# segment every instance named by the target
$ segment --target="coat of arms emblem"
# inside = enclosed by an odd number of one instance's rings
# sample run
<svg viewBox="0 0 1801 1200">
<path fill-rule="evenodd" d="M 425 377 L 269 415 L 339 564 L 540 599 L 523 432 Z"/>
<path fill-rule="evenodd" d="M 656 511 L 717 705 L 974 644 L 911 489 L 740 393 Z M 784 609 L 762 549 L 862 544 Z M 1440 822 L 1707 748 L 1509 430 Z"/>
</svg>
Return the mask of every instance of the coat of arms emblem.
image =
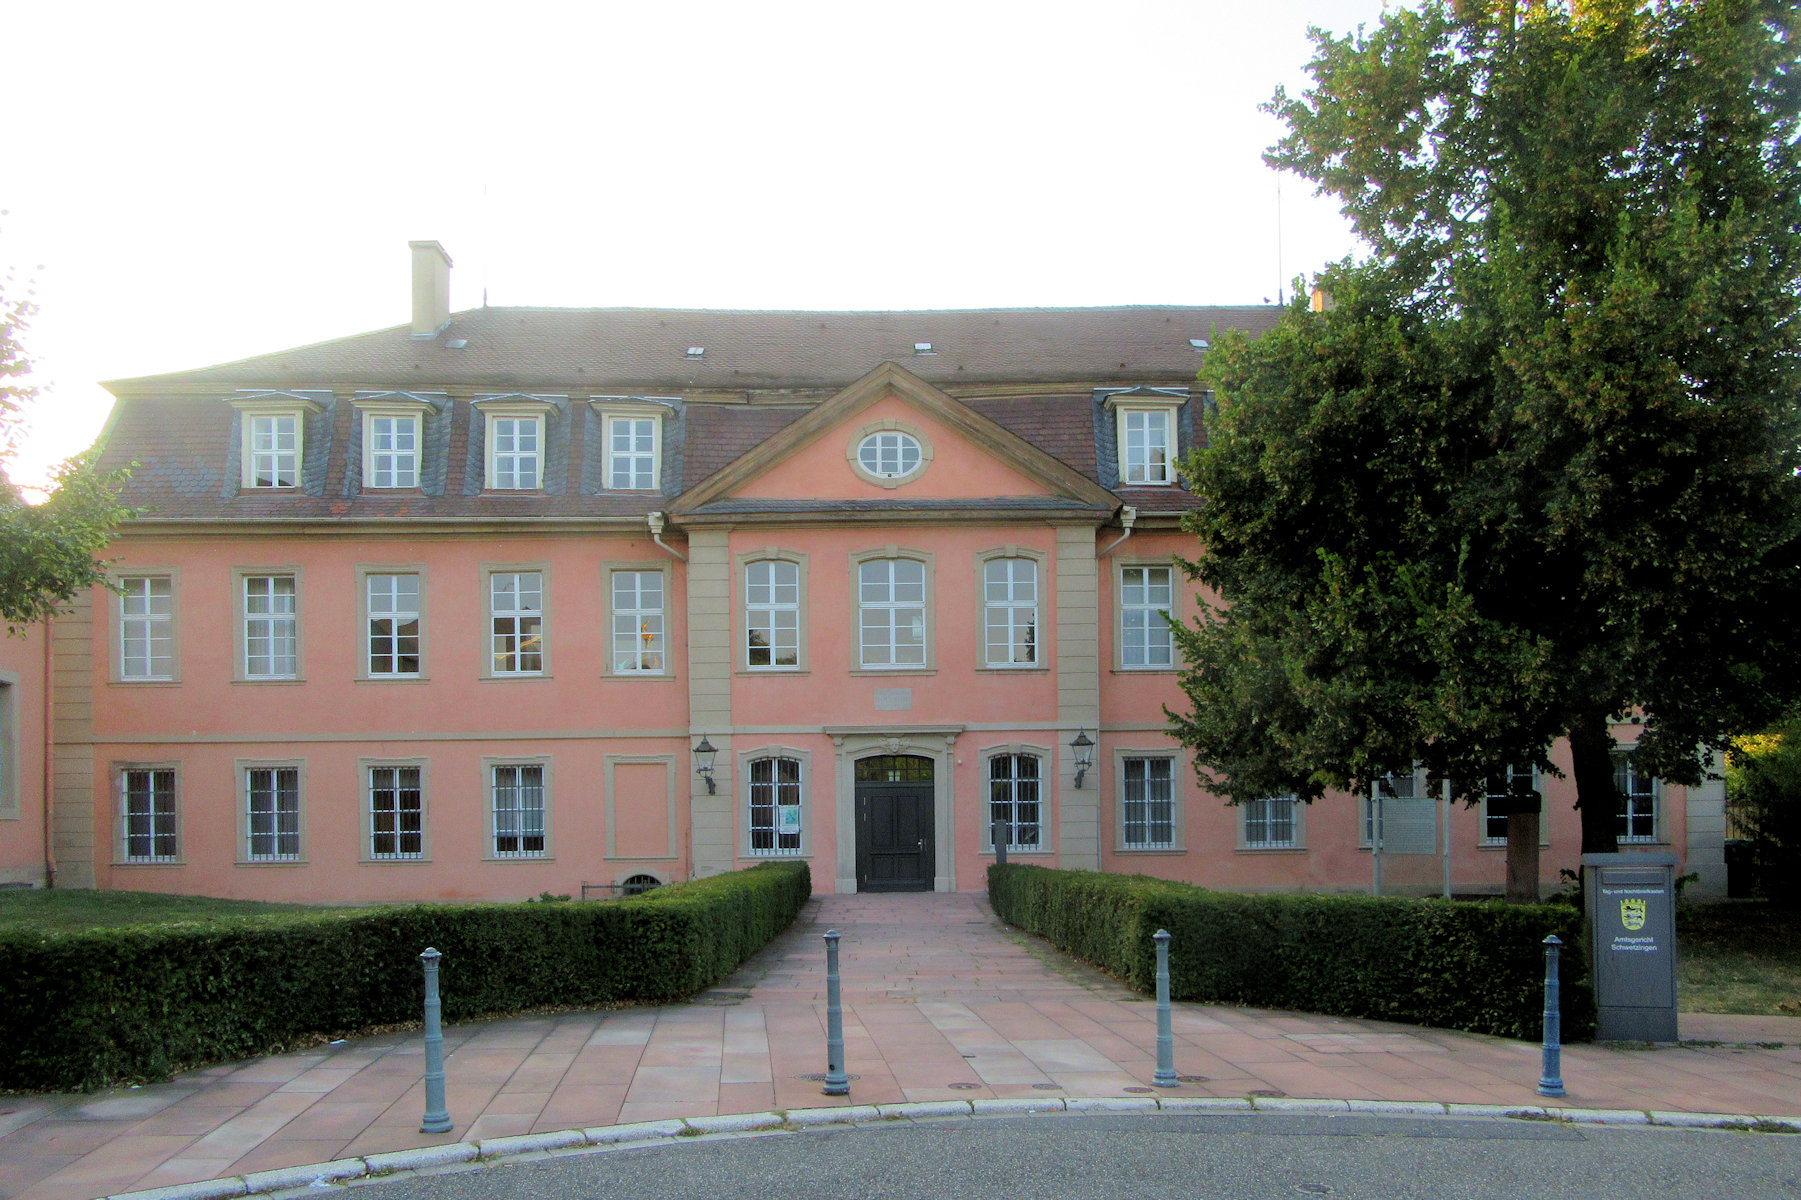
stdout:
<svg viewBox="0 0 1801 1200">
<path fill-rule="evenodd" d="M 1627 931 L 1638 931 L 1645 926 L 1648 905 L 1644 899 L 1622 899 L 1620 903 L 1622 924 Z"/>
</svg>

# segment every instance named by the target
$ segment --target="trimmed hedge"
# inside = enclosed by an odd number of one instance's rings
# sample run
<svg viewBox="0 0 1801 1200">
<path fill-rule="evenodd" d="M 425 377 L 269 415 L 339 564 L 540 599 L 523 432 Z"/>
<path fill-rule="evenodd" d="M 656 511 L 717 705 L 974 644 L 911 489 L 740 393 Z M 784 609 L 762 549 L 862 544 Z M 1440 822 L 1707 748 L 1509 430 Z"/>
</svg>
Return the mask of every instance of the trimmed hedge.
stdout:
<svg viewBox="0 0 1801 1200">
<path fill-rule="evenodd" d="M 1337 895 L 1254 895 L 1220 892 L 1154 878 L 996 864 L 988 869 L 989 898 L 998 916 L 1148 993 L 1155 991 L 1154 931 L 1169 929 L 1172 999 L 1380 1019 L 1535 1040 L 1542 1036 L 1543 937 L 1555 933 L 1566 945 L 1560 964 L 1563 1039 L 1575 1042 L 1593 1037 L 1594 1011 L 1580 938 L 1581 914 L 1567 905 L 1511 905 Z"/>
<path fill-rule="evenodd" d="M 445 1020 L 464 1020 L 535 1008 L 678 999 L 718 982 L 791 923 L 811 895 L 806 863 L 770 863 L 607 903 L 426 905 L 274 917 L 237 925 L 136 927 L 71 934 L 0 933 L 0 1088 L 12 1090 L 87 1090 L 123 1081 L 156 1080 L 198 1064 L 275 1052 L 315 1038 L 420 1020 L 422 1008 L 421 950 L 431 945 L 442 951 L 441 992 Z"/>
</svg>

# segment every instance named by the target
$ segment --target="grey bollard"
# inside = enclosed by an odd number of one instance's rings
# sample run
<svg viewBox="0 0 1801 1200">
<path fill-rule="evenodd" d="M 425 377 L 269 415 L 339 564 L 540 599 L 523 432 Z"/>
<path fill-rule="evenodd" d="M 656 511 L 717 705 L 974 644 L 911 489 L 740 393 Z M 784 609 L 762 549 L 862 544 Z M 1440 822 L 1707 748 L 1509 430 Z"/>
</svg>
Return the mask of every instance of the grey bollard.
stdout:
<svg viewBox="0 0 1801 1200">
<path fill-rule="evenodd" d="M 1558 965 L 1559 950 L 1562 943 L 1555 935 L 1548 935 L 1543 942 L 1545 949 L 1545 970 L 1542 1060 L 1541 1077 L 1536 1088 L 1539 1095 L 1550 1097 L 1560 1097 L 1566 1094 L 1561 1076 L 1560 1011 Z"/>
<path fill-rule="evenodd" d="M 1168 956 L 1170 935 L 1167 930 L 1159 929 L 1154 936 L 1157 959 L 1156 977 L 1157 1033 L 1156 1046 L 1157 1062 L 1152 1081 L 1156 1087 L 1177 1087 L 1179 1081 L 1174 1069 L 1170 990 L 1169 960 Z"/>
<path fill-rule="evenodd" d="M 991 837 L 994 847 L 996 864 L 1007 864 L 1007 823 L 998 819 L 991 823 Z"/>
<path fill-rule="evenodd" d="M 827 1053 L 828 1061 L 822 1093 L 829 1096 L 849 1095 L 849 1080 L 845 1071 L 841 997 L 838 964 L 838 944 L 840 935 L 834 930 L 828 930 L 824 935 L 827 952 Z"/>
<path fill-rule="evenodd" d="M 419 956 L 423 964 L 425 988 L 424 1013 L 424 1031 L 426 1105 L 420 1129 L 421 1133 L 443 1133 L 453 1128 L 446 1106 L 441 1021 L 441 1005 L 439 989 L 439 961 L 443 955 L 434 948 L 429 947 Z"/>
</svg>

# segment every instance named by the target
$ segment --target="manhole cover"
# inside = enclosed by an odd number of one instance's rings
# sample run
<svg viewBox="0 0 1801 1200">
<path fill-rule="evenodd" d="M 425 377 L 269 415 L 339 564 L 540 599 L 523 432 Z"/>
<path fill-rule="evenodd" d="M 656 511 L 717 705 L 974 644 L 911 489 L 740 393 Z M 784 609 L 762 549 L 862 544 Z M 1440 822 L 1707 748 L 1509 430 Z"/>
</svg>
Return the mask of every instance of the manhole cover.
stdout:
<svg viewBox="0 0 1801 1200">
<path fill-rule="evenodd" d="M 1046 1091 L 1061 1090 L 1061 1086 L 1054 1083 L 1038 1083 L 1030 1086 L 1036 1090 L 1042 1090 Z"/>
<path fill-rule="evenodd" d="M 1287 1095 L 1284 1091 L 1273 1089 L 1257 1089 L 1247 1093 L 1250 1097 L 1273 1098 L 1282 1098 Z"/>
<path fill-rule="evenodd" d="M 1209 1077 L 1197 1075 L 1179 1075 L 1177 1078 L 1179 1083 L 1186 1084 L 1204 1083 L 1209 1081 Z"/>
<path fill-rule="evenodd" d="M 948 1084 L 948 1087 L 956 1090 L 979 1090 L 982 1085 L 976 1083 L 962 1082 Z"/>
<path fill-rule="evenodd" d="M 812 1073 L 802 1074 L 795 1076 L 796 1080 L 807 1082 L 814 1082 L 823 1083 L 826 1079 L 826 1073 Z M 860 1079 L 860 1075 L 854 1074 L 847 1074 L 845 1079 L 853 1081 Z"/>
<path fill-rule="evenodd" d="M 1128 1093 L 1143 1094 L 1152 1093 L 1154 1088 L 1143 1086 L 1129 1086 L 1122 1089 Z"/>
</svg>

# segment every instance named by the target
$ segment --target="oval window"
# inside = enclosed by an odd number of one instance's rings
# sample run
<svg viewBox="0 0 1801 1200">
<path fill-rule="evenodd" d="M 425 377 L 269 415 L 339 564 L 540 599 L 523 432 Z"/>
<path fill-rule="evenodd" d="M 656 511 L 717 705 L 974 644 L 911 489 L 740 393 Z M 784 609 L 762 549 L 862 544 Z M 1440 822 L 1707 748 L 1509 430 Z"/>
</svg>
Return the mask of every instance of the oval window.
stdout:
<svg viewBox="0 0 1801 1200">
<path fill-rule="evenodd" d="M 861 442 L 858 451 L 858 463 L 869 475 L 882 479 L 895 479 L 911 475 L 919 468 L 921 461 L 921 447 L 919 441 L 909 434 L 893 431 L 882 431 L 870 435 Z"/>
</svg>

